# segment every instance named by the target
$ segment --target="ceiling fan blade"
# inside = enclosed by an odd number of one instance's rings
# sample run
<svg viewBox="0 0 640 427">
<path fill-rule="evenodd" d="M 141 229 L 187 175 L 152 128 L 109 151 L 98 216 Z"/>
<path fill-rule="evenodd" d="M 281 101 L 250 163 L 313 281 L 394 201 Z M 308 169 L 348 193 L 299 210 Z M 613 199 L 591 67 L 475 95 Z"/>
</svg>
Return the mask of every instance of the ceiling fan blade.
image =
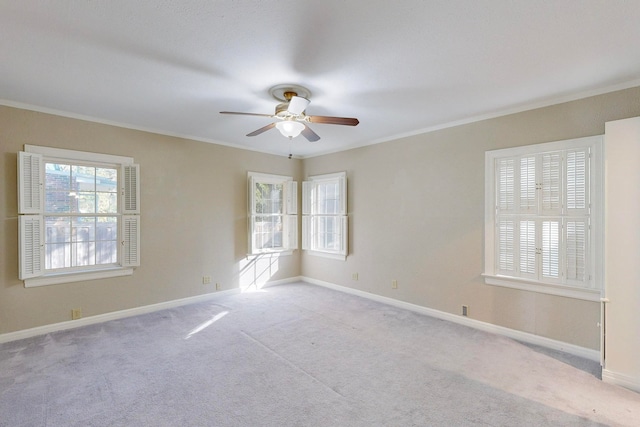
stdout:
<svg viewBox="0 0 640 427">
<path fill-rule="evenodd" d="M 269 114 L 250 113 L 242 112 L 237 112 L 221 111 L 220 114 L 242 115 L 254 116 L 267 117 L 273 117 L 273 115 Z"/>
<path fill-rule="evenodd" d="M 301 114 L 311 102 L 307 99 L 302 97 L 293 96 L 289 102 L 289 107 L 288 105 L 287 111 L 292 114 L 297 115 Z"/>
<path fill-rule="evenodd" d="M 275 127 L 275 123 L 270 123 L 272 124 L 267 125 L 252 132 L 246 135 L 247 136 L 249 137 L 256 136 L 271 129 Z"/>
<path fill-rule="evenodd" d="M 305 124 L 305 128 L 302 130 L 301 134 L 310 142 L 315 142 L 319 140 L 320 138 L 316 133 L 307 126 Z"/>
<path fill-rule="evenodd" d="M 331 124 L 352 126 L 356 126 L 360 121 L 356 118 L 334 117 L 326 116 L 307 116 L 307 119 L 312 123 L 327 124 Z"/>
</svg>

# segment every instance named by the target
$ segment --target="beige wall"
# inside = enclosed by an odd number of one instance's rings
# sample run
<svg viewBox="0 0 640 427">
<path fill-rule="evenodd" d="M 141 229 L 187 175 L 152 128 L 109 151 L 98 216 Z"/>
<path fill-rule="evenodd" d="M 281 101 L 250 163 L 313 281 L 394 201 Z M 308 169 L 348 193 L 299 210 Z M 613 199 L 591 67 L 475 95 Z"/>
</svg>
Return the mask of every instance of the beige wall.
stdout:
<svg viewBox="0 0 640 427">
<path fill-rule="evenodd" d="M 0 212 L 0 334 L 68 320 L 71 308 L 82 308 L 84 316 L 89 316 L 212 292 L 215 281 L 228 290 L 253 280 L 254 273 L 276 280 L 301 275 L 456 314 L 467 304 L 471 318 L 594 349 L 599 348 L 599 304 L 492 286 L 483 284 L 484 151 L 493 149 L 603 134 L 605 122 L 640 115 L 640 87 L 627 90 L 469 124 L 339 153 L 302 160 L 291 159 L 0 106 L 1 185 Z M 129 156 L 141 164 L 142 197 L 142 264 L 131 277 L 92 281 L 25 289 L 17 276 L 16 154 L 24 143 Z M 345 262 L 298 254 L 278 259 L 266 273 L 246 265 L 246 174 L 247 170 L 290 175 L 299 180 L 304 176 L 341 171 L 348 172 L 350 228 L 350 254 Z M 212 275 L 213 285 L 202 285 L 202 275 Z M 393 279 L 398 280 L 398 289 L 390 289 Z M 359 273 L 359 281 L 352 281 L 352 273 Z"/>
<path fill-rule="evenodd" d="M 303 165 L 305 176 L 346 170 L 348 175 L 350 230 L 350 249 L 348 259 L 343 262 L 307 255 L 302 257 L 302 272 L 305 276 L 460 315 L 462 305 L 468 305 L 471 318 L 593 349 L 599 349 L 599 303 L 590 302 L 487 285 L 483 283 L 484 154 L 487 150 L 603 134 L 605 121 L 640 115 L 640 87 L 419 135 L 335 154 L 306 159 Z M 398 289 L 391 289 L 392 280 L 398 280 Z M 352 280 L 352 273 L 358 273 L 358 281 Z"/>
<path fill-rule="evenodd" d="M 278 259 L 266 273 L 254 270 L 255 264 L 247 264 L 246 212 L 247 170 L 294 176 L 298 180 L 301 170 L 301 161 L 206 143 L 159 135 L 6 107 L 0 107 L 1 190 L 0 199 L 0 333 L 4 333 L 70 320 L 70 309 L 81 308 L 85 317 L 213 292 L 217 281 L 225 289 L 237 288 L 241 281 L 246 284 L 259 274 L 262 281 L 268 275 L 273 280 L 298 276 L 300 272 L 299 252 Z M 17 217 L 16 174 L 17 154 L 25 144 L 30 144 L 134 157 L 141 166 L 141 221 L 141 265 L 132 276 L 24 289 L 17 273 Z M 204 275 L 212 276 L 212 285 L 202 285 Z"/>
</svg>

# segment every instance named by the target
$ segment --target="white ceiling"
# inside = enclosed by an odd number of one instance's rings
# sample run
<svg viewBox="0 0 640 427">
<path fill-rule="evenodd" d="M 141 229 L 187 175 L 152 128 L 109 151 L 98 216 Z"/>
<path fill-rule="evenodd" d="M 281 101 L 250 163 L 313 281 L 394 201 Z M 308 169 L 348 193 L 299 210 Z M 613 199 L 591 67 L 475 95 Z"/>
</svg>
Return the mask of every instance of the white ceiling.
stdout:
<svg viewBox="0 0 640 427">
<path fill-rule="evenodd" d="M 271 122 L 271 118 L 219 115 L 220 110 L 272 113 L 277 103 L 267 91 L 276 84 L 296 83 L 307 87 L 313 95 L 306 114 L 357 117 L 361 121 L 357 127 L 317 124 L 310 126 L 322 139 L 312 144 L 301 136 L 291 141 L 293 155 L 304 157 L 375 143 L 429 130 L 633 86 L 640 85 L 640 1 L 604 0 L 324 0 L 320 1 L 300 0 L 136 0 L 72 1 L 0 0 L 0 103 L 282 155 L 289 154 L 290 143 L 274 129 L 253 138 L 244 135 Z"/>
</svg>

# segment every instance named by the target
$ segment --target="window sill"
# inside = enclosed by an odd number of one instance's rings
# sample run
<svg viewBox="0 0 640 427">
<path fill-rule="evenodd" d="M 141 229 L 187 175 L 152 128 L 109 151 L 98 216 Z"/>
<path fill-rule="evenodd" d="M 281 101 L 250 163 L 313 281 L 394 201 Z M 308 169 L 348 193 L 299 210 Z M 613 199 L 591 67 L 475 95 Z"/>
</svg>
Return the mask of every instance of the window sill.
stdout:
<svg viewBox="0 0 640 427">
<path fill-rule="evenodd" d="M 58 274 L 51 274 L 39 277 L 24 280 L 24 285 L 26 288 L 68 283 L 91 280 L 115 277 L 131 275 L 133 274 L 133 268 L 121 268 L 114 268 L 85 272 Z"/>
<path fill-rule="evenodd" d="M 245 256 L 248 258 L 254 257 L 271 256 L 277 256 L 275 257 L 284 256 L 288 256 L 293 254 L 293 250 L 275 250 L 271 251 L 266 251 L 254 253 L 249 253 Z"/>
<path fill-rule="evenodd" d="M 603 292 L 597 289 L 588 289 L 556 284 L 551 284 L 530 280 L 504 276 L 499 276 L 483 274 L 486 284 L 528 291 L 584 300 L 588 301 L 599 302 Z"/>
<path fill-rule="evenodd" d="M 346 260 L 346 255 L 334 253 L 325 252 L 314 250 L 306 250 L 307 254 L 315 256 L 344 261 Z"/>
</svg>

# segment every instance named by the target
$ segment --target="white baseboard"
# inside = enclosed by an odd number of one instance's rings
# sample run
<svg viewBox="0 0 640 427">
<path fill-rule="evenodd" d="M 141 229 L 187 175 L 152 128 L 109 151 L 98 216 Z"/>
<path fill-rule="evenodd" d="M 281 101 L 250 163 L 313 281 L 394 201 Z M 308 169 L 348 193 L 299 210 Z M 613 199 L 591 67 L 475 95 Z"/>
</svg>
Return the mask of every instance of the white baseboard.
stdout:
<svg viewBox="0 0 640 427">
<path fill-rule="evenodd" d="M 612 370 L 602 369 L 602 380 L 605 382 L 627 388 L 636 392 L 640 392 L 640 380 L 629 376 L 611 371 Z"/>
<path fill-rule="evenodd" d="M 0 334 L 0 344 L 45 334 L 94 324 L 148 313 L 194 303 L 207 301 L 231 294 L 240 293 L 241 288 L 221 291 L 154 304 L 87 317 L 75 320 L 61 322 L 4 334 Z M 302 281 L 301 275 L 295 277 L 272 281 L 263 284 L 262 287 L 266 287 Z"/>
<path fill-rule="evenodd" d="M 110 321 L 176 307 L 194 303 L 207 301 L 231 294 L 239 293 L 241 289 L 232 289 L 190 297 L 154 304 L 123 310 L 93 316 L 85 317 L 80 319 L 56 323 L 4 334 L 0 334 L 0 343 L 3 343 L 28 338 L 53 332 L 76 328 L 88 325 Z"/>
<path fill-rule="evenodd" d="M 600 352 L 596 350 L 590 349 L 575 345 L 528 333 L 457 315 L 421 306 L 374 294 L 302 276 L 301 280 L 308 283 L 355 295 L 386 304 L 409 310 L 436 318 L 453 322 L 487 332 L 493 333 L 504 336 L 523 342 L 540 346 L 570 354 L 594 361 L 600 362 Z"/>
</svg>

